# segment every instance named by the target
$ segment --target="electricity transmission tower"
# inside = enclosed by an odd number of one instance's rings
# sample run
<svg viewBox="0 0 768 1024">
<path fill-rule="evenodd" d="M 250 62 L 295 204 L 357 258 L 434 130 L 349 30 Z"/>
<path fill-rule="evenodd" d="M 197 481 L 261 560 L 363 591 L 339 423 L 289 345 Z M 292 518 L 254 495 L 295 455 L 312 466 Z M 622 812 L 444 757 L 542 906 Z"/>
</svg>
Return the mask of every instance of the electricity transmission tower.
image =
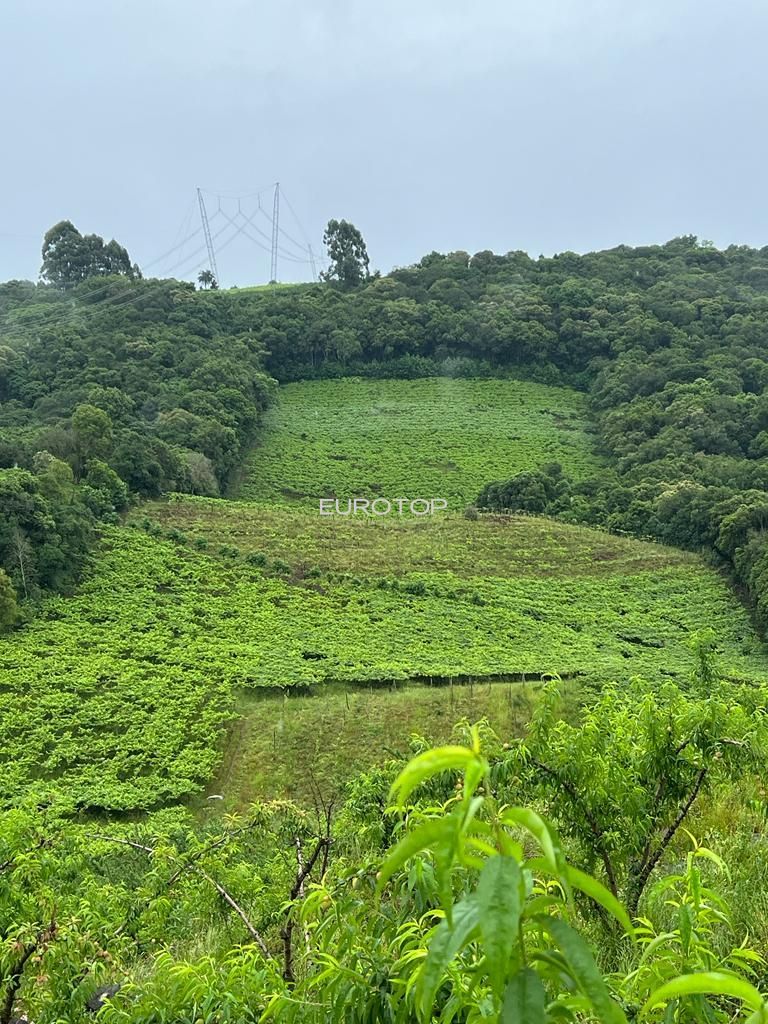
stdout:
<svg viewBox="0 0 768 1024">
<path fill-rule="evenodd" d="M 210 269 L 218 285 L 220 284 L 214 249 L 206 208 L 201 189 L 198 187 L 197 192 L 205 241 L 207 249 Z"/>
<path fill-rule="evenodd" d="M 274 191 L 272 226 L 271 253 L 271 261 L 270 282 L 277 283 L 278 263 L 279 218 L 279 182 L 275 184 Z"/>
<path fill-rule="evenodd" d="M 196 189 L 201 225 L 189 232 L 194 206 L 190 206 L 185 222 L 178 234 L 187 232 L 186 237 L 176 244 L 160 259 L 182 250 L 169 271 L 183 267 L 182 276 L 195 274 L 207 265 L 206 279 L 209 272 L 220 285 L 217 259 L 228 246 L 239 239 L 246 239 L 270 257 L 269 280 L 273 285 L 277 284 L 280 264 L 284 272 L 300 273 L 299 267 L 311 268 L 312 279 L 317 281 L 320 260 L 287 196 L 282 192 L 280 182 L 258 190 L 241 194 L 211 192 L 200 187 Z M 303 240 L 296 237 L 296 231 L 288 221 L 292 234 L 282 226 L 280 218 L 281 208 L 295 223 Z M 210 205 L 212 197 L 219 202 L 208 211 L 206 205 L 206 194 Z M 272 211 L 268 210 L 270 194 L 272 198 Z"/>
</svg>

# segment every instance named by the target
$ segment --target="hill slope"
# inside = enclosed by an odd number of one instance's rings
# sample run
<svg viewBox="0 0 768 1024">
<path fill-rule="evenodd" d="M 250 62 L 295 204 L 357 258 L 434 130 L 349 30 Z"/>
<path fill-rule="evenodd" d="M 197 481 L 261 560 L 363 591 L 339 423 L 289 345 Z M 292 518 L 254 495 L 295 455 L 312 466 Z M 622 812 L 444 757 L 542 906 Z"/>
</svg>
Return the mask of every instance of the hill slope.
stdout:
<svg viewBox="0 0 768 1024">
<path fill-rule="evenodd" d="M 654 680 L 691 671 L 690 635 L 706 626 L 716 630 L 721 666 L 732 676 L 765 675 L 766 658 L 746 613 L 719 575 L 690 553 L 540 518 L 445 515 L 429 517 L 325 518 L 310 504 L 279 497 L 252 503 L 184 497 L 144 505 L 125 526 L 106 529 L 97 563 L 75 597 L 46 599 L 35 622 L 0 641 L 0 724 L 5 738 L 3 790 L 7 797 L 35 786 L 67 793 L 76 802 L 90 807 L 143 808 L 187 797 L 213 777 L 236 805 L 254 796 L 301 791 L 322 764 L 354 768 L 373 760 L 410 725 L 436 734 L 462 714 L 489 715 L 502 729 L 514 728 L 515 704 L 510 693 L 479 682 L 537 680 L 553 672 L 586 685 L 642 674 Z M 348 428 L 333 442 L 349 459 L 350 487 L 362 489 L 370 463 L 391 486 L 418 487 L 420 436 L 414 434 L 411 461 L 393 459 L 380 434 L 367 436 L 353 382 L 323 385 L 324 399 Z M 506 421 L 497 411 L 500 385 L 509 397 L 520 384 L 462 381 L 456 394 L 474 402 L 477 436 L 495 436 L 497 459 L 509 452 L 535 466 L 540 419 L 520 416 L 518 430 L 531 429 L 514 454 Z M 409 381 L 366 385 L 368 400 L 391 403 L 393 423 L 399 419 L 398 394 L 404 395 L 406 419 L 413 390 Z M 292 424 L 315 418 L 317 387 L 292 387 L 287 412 Z M 259 460 L 257 451 L 247 487 L 270 492 L 275 459 Z M 470 494 L 475 464 L 454 471 L 456 497 Z M 577 422 L 574 465 L 593 459 Z M 243 715 L 225 752 L 222 743 L 226 724 Z M 266 447 L 278 452 L 287 442 L 277 426 Z M 307 471 L 320 442 L 311 442 L 300 463 Z M 549 389 L 538 386 L 537 400 L 543 408 Z M 560 405 L 579 401 L 555 391 Z M 454 684 L 467 681 L 471 700 Z"/>
<path fill-rule="evenodd" d="M 281 387 L 279 404 L 267 415 L 262 443 L 251 453 L 238 497 L 254 500 L 286 501 L 316 508 L 318 497 L 441 497 L 448 501 L 450 511 L 463 511 L 488 481 L 548 463 L 559 462 L 575 478 L 597 472 L 601 464 L 590 448 L 583 396 L 573 390 L 514 380 L 369 380 L 346 378 L 338 380 L 304 382 Z"/>
</svg>

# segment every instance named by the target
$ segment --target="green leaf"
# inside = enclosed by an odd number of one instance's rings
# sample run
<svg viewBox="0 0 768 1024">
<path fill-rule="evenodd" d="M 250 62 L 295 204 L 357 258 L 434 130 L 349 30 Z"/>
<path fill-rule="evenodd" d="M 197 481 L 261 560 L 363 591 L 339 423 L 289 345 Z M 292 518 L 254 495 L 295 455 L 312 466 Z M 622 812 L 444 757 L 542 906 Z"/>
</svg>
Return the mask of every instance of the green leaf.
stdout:
<svg viewBox="0 0 768 1024">
<path fill-rule="evenodd" d="M 544 1024 L 546 1017 L 545 1007 L 546 1001 L 545 990 L 537 974 L 528 967 L 516 974 L 508 983 L 505 991 L 499 1024 Z"/>
<path fill-rule="evenodd" d="M 497 854 L 486 861 L 479 878 L 476 894 L 480 915 L 481 936 L 492 986 L 498 996 L 502 993 L 510 959 L 518 937 L 518 931 L 524 898 L 524 884 L 520 865 L 512 858 Z"/>
<path fill-rule="evenodd" d="M 577 1020 L 574 1010 L 570 1007 L 563 1003 L 553 1002 L 547 1009 L 547 1021 L 566 1021 L 570 1024 Z"/>
<path fill-rule="evenodd" d="M 565 873 L 565 861 L 557 832 L 539 815 L 527 807 L 506 808 L 501 817 L 503 824 L 514 824 L 522 827 L 532 834 L 537 841 L 551 870 L 559 877 Z"/>
<path fill-rule="evenodd" d="M 444 771 L 453 770 L 460 771 L 466 769 L 469 764 L 477 760 L 477 756 L 468 748 L 456 746 L 446 746 L 427 751 L 413 759 L 408 763 L 395 780 L 390 791 L 390 800 L 399 806 L 403 805 L 413 790 L 424 781 Z"/>
<path fill-rule="evenodd" d="M 430 942 L 427 957 L 423 966 L 419 984 L 420 994 L 419 1000 L 423 1017 L 429 1021 L 436 994 L 443 979 L 446 970 L 457 953 L 473 939 L 478 931 L 480 914 L 475 895 L 471 894 L 453 907 L 451 924 L 447 919 L 443 919 L 437 927 Z"/>
<path fill-rule="evenodd" d="M 692 908 L 685 904 L 681 904 L 678 910 L 678 926 L 680 935 L 681 945 L 684 956 L 689 956 L 693 927 L 693 913 Z"/>
<path fill-rule="evenodd" d="M 408 832 L 391 852 L 380 869 L 376 893 L 380 893 L 392 875 L 410 859 L 424 849 L 438 845 L 447 838 L 448 833 L 455 827 L 455 822 L 448 818 L 428 820 Z"/>
<path fill-rule="evenodd" d="M 584 893 L 601 906 L 618 921 L 630 936 L 634 936 L 634 929 L 628 913 L 621 903 L 600 881 L 572 866 L 568 865 L 566 869 L 566 876 L 569 883 L 572 887 Z"/>
<path fill-rule="evenodd" d="M 580 990 L 589 1002 L 602 1024 L 627 1024 L 627 1019 L 622 1009 L 612 998 L 588 946 L 582 937 L 564 921 L 555 917 L 542 917 L 537 920 L 551 935 L 564 955 L 571 975 Z"/>
<path fill-rule="evenodd" d="M 640 1012 L 641 1017 L 658 1005 L 673 999 L 694 995 L 724 995 L 743 1001 L 751 1010 L 758 1011 L 764 1007 L 764 1002 L 758 990 L 748 982 L 735 975 L 718 972 L 704 972 L 683 975 L 663 985 L 652 994 Z"/>
<path fill-rule="evenodd" d="M 474 760 L 467 764 L 464 781 L 465 794 L 473 794 L 482 780 L 488 772 L 488 765 L 486 761 L 478 755 L 475 755 Z M 483 803 L 482 798 L 479 803 Z"/>
</svg>

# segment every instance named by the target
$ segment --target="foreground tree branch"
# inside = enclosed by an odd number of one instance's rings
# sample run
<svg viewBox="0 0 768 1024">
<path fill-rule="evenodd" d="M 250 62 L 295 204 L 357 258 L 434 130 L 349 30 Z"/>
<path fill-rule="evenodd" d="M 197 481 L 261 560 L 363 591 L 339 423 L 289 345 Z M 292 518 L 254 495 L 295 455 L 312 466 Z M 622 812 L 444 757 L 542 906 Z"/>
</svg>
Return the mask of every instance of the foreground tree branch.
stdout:
<svg viewBox="0 0 768 1024">
<path fill-rule="evenodd" d="M 8 988 L 0 1012 L 0 1024 L 10 1024 L 14 1010 L 14 1006 L 19 989 L 23 981 L 24 971 L 29 960 L 36 951 L 42 948 L 54 938 L 56 931 L 55 920 L 52 920 L 49 926 L 41 931 L 35 939 L 22 948 L 20 957 L 11 968 L 8 975 Z"/>
<path fill-rule="evenodd" d="M 290 893 L 290 904 L 287 911 L 286 920 L 281 932 L 283 943 L 283 979 L 290 984 L 295 984 L 295 977 L 293 963 L 293 947 L 292 938 L 294 926 L 294 921 L 292 915 L 292 904 L 304 894 L 304 883 L 309 876 L 321 853 L 325 853 L 326 858 L 331 841 L 330 836 L 326 835 L 319 838 L 310 858 L 304 864 L 300 838 L 295 836 L 298 868 L 295 881 Z M 309 948 L 309 936 L 305 931 L 305 940 Z"/>
<path fill-rule="evenodd" d="M 581 812 L 591 831 L 595 841 L 596 851 L 600 857 L 604 867 L 609 886 L 614 896 L 618 896 L 618 887 L 615 871 L 609 854 L 605 847 L 604 832 L 572 783 L 546 764 L 532 758 L 531 763 L 540 770 L 549 775 L 568 795 Z"/>
<path fill-rule="evenodd" d="M 269 951 L 263 939 L 251 922 L 243 909 L 222 885 L 197 864 L 188 863 L 181 866 L 180 871 L 189 871 L 199 875 L 212 885 L 224 900 L 239 916 L 252 938 L 257 944 L 265 957 L 270 957 Z M 154 848 L 134 841 L 102 834 L 91 834 L 91 838 L 107 841 L 129 846 L 152 856 L 155 852 Z M 172 876 L 171 881 L 175 880 L 179 872 Z"/>
<path fill-rule="evenodd" d="M 664 832 L 658 845 L 652 853 L 652 839 L 649 840 L 640 863 L 639 872 L 631 882 L 629 887 L 627 905 L 631 914 L 635 914 L 643 891 L 653 870 L 673 839 L 676 832 L 688 814 L 700 791 L 707 774 L 707 768 L 703 767 L 698 773 L 691 791 L 686 799 L 680 807 L 677 814 L 672 822 Z"/>
</svg>

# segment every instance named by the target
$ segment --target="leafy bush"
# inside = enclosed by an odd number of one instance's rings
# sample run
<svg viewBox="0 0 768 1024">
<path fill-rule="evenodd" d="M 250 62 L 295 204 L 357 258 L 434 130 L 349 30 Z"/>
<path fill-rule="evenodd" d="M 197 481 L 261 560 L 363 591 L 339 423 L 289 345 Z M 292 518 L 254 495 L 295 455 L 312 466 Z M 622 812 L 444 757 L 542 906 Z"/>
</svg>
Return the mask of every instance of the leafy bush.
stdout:
<svg viewBox="0 0 768 1024">
<path fill-rule="evenodd" d="M 86 1000 L 96 992 L 110 992 L 99 1018 L 108 1024 L 277 1020 L 309 1024 L 354 1020 L 403 1024 L 449 1021 L 537 1024 L 562 1021 L 626 1024 L 631 1020 L 680 1022 L 736 1021 L 760 1024 L 768 1014 L 768 1005 L 756 986 L 764 960 L 742 940 L 728 943 L 729 911 L 715 887 L 726 866 L 714 853 L 691 841 L 681 869 L 660 876 L 636 921 L 610 889 L 575 864 L 566 841 L 536 808 L 505 803 L 495 791 L 493 771 L 497 742 L 483 725 L 467 727 L 469 744 L 422 749 L 406 763 L 370 771 L 350 787 L 347 805 L 335 825 L 327 808 L 315 818 L 287 803 L 256 806 L 244 817 L 222 818 L 200 827 L 179 810 L 131 825 L 84 825 L 34 805 L 0 813 L 0 994 L 8 1016 L 23 1009 L 42 1023 L 81 1024 Z M 611 923 L 612 943 L 593 948 L 597 924 Z"/>
</svg>

